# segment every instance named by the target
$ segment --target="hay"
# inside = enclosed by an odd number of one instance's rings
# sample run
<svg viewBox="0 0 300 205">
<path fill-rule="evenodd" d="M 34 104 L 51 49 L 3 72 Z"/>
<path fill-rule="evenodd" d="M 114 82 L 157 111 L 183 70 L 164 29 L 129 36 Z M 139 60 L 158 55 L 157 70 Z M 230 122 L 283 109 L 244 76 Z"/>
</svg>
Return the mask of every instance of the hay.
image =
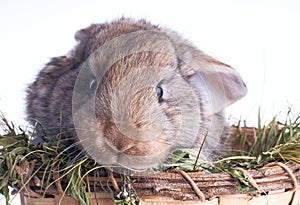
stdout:
<svg viewBox="0 0 300 205">
<path fill-rule="evenodd" d="M 165 164 L 161 167 L 164 172 L 156 172 L 152 175 L 130 177 L 116 174 L 112 175 L 110 171 L 114 168 L 99 165 L 92 159 L 86 156 L 75 163 L 69 152 L 61 152 L 58 141 L 57 146 L 49 146 L 37 147 L 31 143 L 32 135 L 16 127 L 2 115 L 0 142 L 0 193 L 6 197 L 8 205 L 9 199 L 8 186 L 12 187 L 18 192 L 22 193 L 23 200 L 27 200 L 29 205 L 32 197 L 39 199 L 50 197 L 55 198 L 56 203 L 61 203 L 65 200 L 74 200 L 83 204 L 93 204 L 93 200 L 97 201 L 97 197 L 90 197 L 101 193 L 110 193 L 110 197 L 116 204 L 138 204 L 148 197 L 169 197 L 169 200 L 205 200 L 217 198 L 227 201 L 222 196 L 242 194 L 264 195 L 276 190 L 283 189 L 296 191 L 300 176 L 299 170 L 300 158 L 300 121 L 299 117 L 292 119 L 289 112 L 284 123 L 277 122 L 275 118 L 265 126 L 258 125 L 256 129 L 243 126 L 241 122 L 232 127 L 235 134 L 233 143 L 238 145 L 232 155 L 209 163 L 199 158 L 198 151 L 192 150 L 174 150 L 170 163 Z M 265 166 L 274 162 L 278 163 L 270 167 Z M 287 164 L 288 169 L 283 168 L 281 164 Z M 204 173 L 200 171 L 211 172 L 211 174 Z"/>
</svg>

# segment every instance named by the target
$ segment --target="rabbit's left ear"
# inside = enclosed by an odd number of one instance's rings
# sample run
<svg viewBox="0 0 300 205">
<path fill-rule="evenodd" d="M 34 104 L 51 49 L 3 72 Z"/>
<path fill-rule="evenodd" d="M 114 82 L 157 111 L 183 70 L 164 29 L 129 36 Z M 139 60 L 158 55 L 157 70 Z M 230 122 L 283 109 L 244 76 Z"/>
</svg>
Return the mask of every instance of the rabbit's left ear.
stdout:
<svg viewBox="0 0 300 205">
<path fill-rule="evenodd" d="M 188 77 L 190 83 L 200 94 L 200 98 L 204 91 L 210 100 L 208 101 L 209 105 L 207 110 L 210 115 L 219 112 L 229 105 L 235 102 L 245 96 L 247 92 L 247 88 L 240 75 L 236 70 L 225 64 L 220 62 L 213 58 L 205 54 L 200 51 L 196 51 L 196 55 L 193 55 L 191 62 L 195 74 Z"/>
</svg>

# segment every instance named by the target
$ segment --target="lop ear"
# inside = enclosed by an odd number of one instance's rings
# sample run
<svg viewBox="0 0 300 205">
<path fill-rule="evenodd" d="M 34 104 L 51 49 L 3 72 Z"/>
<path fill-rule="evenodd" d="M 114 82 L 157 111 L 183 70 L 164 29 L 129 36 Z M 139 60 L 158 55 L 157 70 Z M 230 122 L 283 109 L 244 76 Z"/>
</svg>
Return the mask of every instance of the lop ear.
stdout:
<svg viewBox="0 0 300 205">
<path fill-rule="evenodd" d="M 210 98 L 208 108 L 208 114 L 213 114 L 219 112 L 229 105 L 235 102 L 245 96 L 247 92 L 247 88 L 241 77 L 239 73 L 231 67 L 197 50 L 197 51 L 193 50 L 197 53 L 192 54 L 191 62 L 193 69 L 196 72 L 188 78 L 190 82 L 200 95 L 206 92 L 208 97 Z"/>
</svg>

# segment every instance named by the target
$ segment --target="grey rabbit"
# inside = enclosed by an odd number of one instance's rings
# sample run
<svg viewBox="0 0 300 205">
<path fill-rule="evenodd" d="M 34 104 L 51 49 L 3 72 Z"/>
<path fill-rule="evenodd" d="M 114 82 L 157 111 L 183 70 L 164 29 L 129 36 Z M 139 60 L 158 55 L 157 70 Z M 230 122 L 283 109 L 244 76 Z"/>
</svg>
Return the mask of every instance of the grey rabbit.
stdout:
<svg viewBox="0 0 300 205">
<path fill-rule="evenodd" d="M 71 147 L 79 150 L 83 150 L 101 164 L 110 165 L 120 165 L 129 169 L 139 170 L 157 166 L 165 161 L 171 150 L 178 148 L 194 148 L 198 150 L 207 134 L 202 154 L 209 159 L 213 156 L 222 154 L 221 144 L 226 144 L 227 139 L 223 109 L 241 98 L 247 93 L 247 89 L 239 73 L 229 66 L 209 56 L 198 49 L 189 42 L 171 30 L 154 25 L 144 20 L 135 20 L 122 18 L 109 23 L 93 24 L 86 28 L 76 32 L 75 37 L 77 44 L 66 56 L 52 58 L 40 72 L 35 81 L 29 87 L 27 93 L 27 106 L 28 120 L 33 124 L 38 123 L 36 130 L 36 141 L 54 143 L 57 138 L 61 138 L 61 145 L 67 149 Z"/>
</svg>

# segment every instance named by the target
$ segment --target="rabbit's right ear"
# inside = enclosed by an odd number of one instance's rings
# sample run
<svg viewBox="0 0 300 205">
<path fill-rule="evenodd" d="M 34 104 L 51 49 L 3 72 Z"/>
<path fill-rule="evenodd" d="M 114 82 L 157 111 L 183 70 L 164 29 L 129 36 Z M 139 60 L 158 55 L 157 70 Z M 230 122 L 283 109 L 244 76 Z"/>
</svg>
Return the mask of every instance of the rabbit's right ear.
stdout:
<svg viewBox="0 0 300 205">
<path fill-rule="evenodd" d="M 183 60 L 186 61 L 193 70 L 191 75 L 188 75 L 187 78 L 190 83 L 199 94 L 201 99 L 203 92 L 206 92 L 206 97 L 210 98 L 210 104 L 207 111 L 209 115 L 210 114 L 218 113 L 219 112 L 229 105 L 235 102 L 245 96 L 247 92 L 247 88 L 241 77 L 239 73 L 231 67 L 211 57 L 200 51 L 190 47 L 187 51 L 188 53 Z M 185 70 L 180 72 L 186 72 Z"/>
</svg>

